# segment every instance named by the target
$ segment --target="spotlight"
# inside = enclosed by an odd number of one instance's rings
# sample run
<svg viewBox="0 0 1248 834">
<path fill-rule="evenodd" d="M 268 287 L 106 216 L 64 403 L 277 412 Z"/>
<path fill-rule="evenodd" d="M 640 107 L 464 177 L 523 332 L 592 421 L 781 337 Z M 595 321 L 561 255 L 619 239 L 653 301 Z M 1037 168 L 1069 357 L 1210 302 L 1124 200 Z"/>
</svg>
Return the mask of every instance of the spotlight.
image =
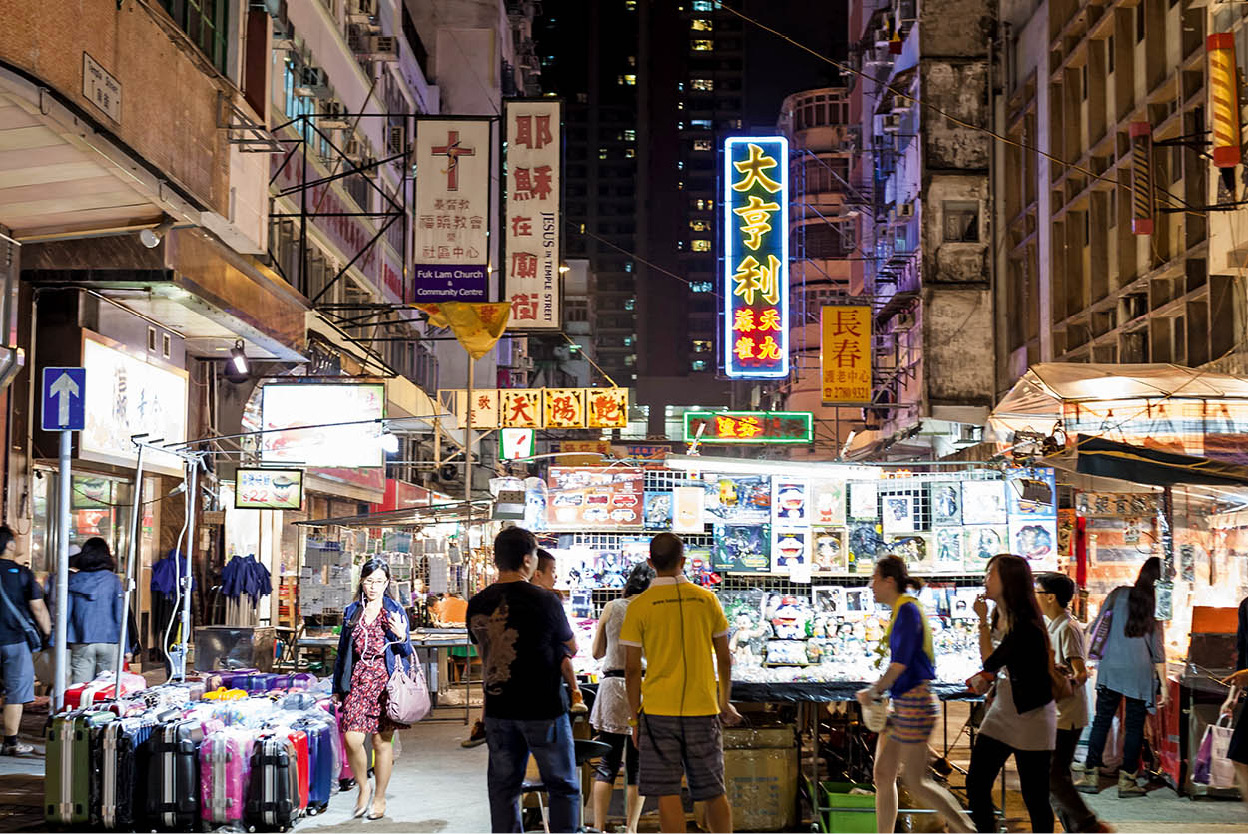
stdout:
<svg viewBox="0 0 1248 834">
<path fill-rule="evenodd" d="M 237 375 L 245 375 L 249 373 L 249 367 L 247 358 L 244 351 L 244 343 L 240 338 L 230 352 L 231 356 L 229 362 L 230 370 Z"/>
<path fill-rule="evenodd" d="M 164 237 L 174 226 L 176 221 L 171 217 L 166 216 L 159 224 L 154 227 L 145 229 L 139 232 L 140 240 L 145 247 L 150 249 L 158 247 Z"/>
<path fill-rule="evenodd" d="M 400 441 L 398 436 L 392 433 L 387 429 L 383 429 L 380 439 L 380 444 L 383 451 L 388 454 L 398 454 L 400 447 Z"/>
</svg>

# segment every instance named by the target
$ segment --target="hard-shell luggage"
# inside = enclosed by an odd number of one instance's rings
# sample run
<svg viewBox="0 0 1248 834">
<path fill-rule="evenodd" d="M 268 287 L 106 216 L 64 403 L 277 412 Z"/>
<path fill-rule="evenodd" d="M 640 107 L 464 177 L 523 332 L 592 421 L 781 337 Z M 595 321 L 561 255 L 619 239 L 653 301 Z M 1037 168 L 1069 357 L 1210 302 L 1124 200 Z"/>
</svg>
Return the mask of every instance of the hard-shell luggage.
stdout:
<svg viewBox="0 0 1248 834">
<path fill-rule="evenodd" d="M 322 813 L 326 809 L 338 777 L 339 765 L 339 754 L 336 743 L 337 729 L 327 717 L 313 715 L 299 719 L 292 724 L 292 729 L 303 731 L 307 737 L 309 762 L 308 767 L 308 814 Z"/>
<path fill-rule="evenodd" d="M 267 673 L 259 672 L 247 676 L 245 684 L 242 679 L 236 679 L 234 686 L 246 689 L 249 693 L 256 694 L 266 693 L 284 686 L 283 680 L 288 676 L 276 673 Z"/>
<path fill-rule="evenodd" d="M 251 829 L 284 831 L 294 825 L 306 806 L 306 736 L 301 732 L 276 731 L 263 733 L 257 738 L 252 758 L 252 767 L 246 805 L 245 823 Z"/>
<path fill-rule="evenodd" d="M 255 731 L 239 728 L 228 728 L 208 734 L 200 746 L 200 764 L 202 781 L 201 816 L 204 821 L 213 826 L 241 824 L 244 818 L 256 735 Z"/>
<path fill-rule="evenodd" d="M 231 688 L 235 686 L 234 680 L 256 673 L 260 670 L 252 668 L 231 670 L 219 670 L 209 673 L 204 680 L 205 690 L 210 691 L 223 688 Z"/>
<path fill-rule="evenodd" d="M 219 701 L 237 700 L 249 697 L 249 693 L 245 689 L 237 688 L 227 689 L 223 687 L 214 690 L 206 691 L 202 694 L 202 700 Z"/>
<path fill-rule="evenodd" d="M 91 748 L 92 730 L 117 719 L 113 712 L 89 709 L 71 711 L 54 716 L 49 723 L 46 737 L 45 794 L 45 818 L 47 822 L 60 825 L 83 825 L 90 821 Z"/>
<path fill-rule="evenodd" d="M 120 696 L 117 691 L 113 674 L 107 671 L 94 680 L 68 687 L 65 692 L 65 708 L 70 709 L 83 708 L 102 701 L 111 700 L 116 697 L 125 697 L 143 690 L 146 686 L 146 681 L 139 675 L 123 672 L 121 676 L 121 685 Z"/>
<path fill-rule="evenodd" d="M 153 715 L 129 716 L 107 723 L 93 731 L 99 741 L 95 746 L 92 768 L 91 797 L 92 821 L 108 830 L 130 830 L 138 820 L 136 797 L 139 786 L 145 783 L 140 772 L 140 749 L 149 739 L 157 723 Z"/>
<path fill-rule="evenodd" d="M 155 728 L 146 747 L 145 817 L 147 823 L 163 830 L 186 831 L 198 825 L 200 817 L 200 790 L 199 747 L 205 735 L 205 722 L 195 719 L 178 719 L 160 725 Z M 220 723 L 210 722 L 210 729 L 220 729 Z"/>
</svg>

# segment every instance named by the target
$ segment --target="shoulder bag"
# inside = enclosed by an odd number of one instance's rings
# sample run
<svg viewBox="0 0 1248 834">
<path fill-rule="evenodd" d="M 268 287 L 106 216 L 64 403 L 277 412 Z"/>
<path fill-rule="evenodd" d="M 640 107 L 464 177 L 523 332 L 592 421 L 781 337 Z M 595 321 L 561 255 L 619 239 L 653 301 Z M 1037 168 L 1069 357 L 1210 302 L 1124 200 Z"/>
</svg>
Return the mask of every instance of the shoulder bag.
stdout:
<svg viewBox="0 0 1248 834">
<path fill-rule="evenodd" d="M 1096 661 L 1101 660 L 1110 635 L 1114 605 L 1119 589 L 1115 589 L 1106 598 L 1101 608 L 1088 631 L 1088 639 L 1087 656 L 1089 660 Z"/>
<path fill-rule="evenodd" d="M 39 652 L 43 646 L 43 638 L 37 628 L 31 623 L 30 619 L 22 614 L 5 592 L 2 579 L 0 579 L 0 598 L 11 617 L 19 624 L 26 642 L 31 652 Z"/>
<path fill-rule="evenodd" d="M 414 724 L 426 717 L 431 709 L 431 700 L 422 665 L 409 656 L 406 669 L 402 657 L 396 657 L 395 667 L 386 685 L 387 700 L 386 709 L 388 718 L 395 723 L 404 724 Z M 396 641 L 385 644 L 387 648 L 405 641 Z"/>
</svg>

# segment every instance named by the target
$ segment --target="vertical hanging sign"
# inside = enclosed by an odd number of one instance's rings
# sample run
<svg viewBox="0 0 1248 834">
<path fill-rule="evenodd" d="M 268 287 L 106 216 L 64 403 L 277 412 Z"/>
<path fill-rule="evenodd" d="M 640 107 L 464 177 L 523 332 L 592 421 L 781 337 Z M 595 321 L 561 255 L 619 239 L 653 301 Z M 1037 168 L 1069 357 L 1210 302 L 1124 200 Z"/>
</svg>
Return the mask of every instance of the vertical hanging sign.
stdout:
<svg viewBox="0 0 1248 834">
<path fill-rule="evenodd" d="M 490 175 L 492 168 L 490 121 L 486 119 L 460 118 L 419 118 L 417 122 L 415 149 L 417 170 L 414 211 L 413 302 L 420 303 L 452 301 L 489 302 L 488 257 Z"/>
<path fill-rule="evenodd" d="M 558 330 L 561 326 L 561 236 L 562 232 L 561 177 L 561 101 L 554 99 L 505 99 L 503 108 L 504 173 L 503 255 L 500 267 L 504 300 L 512 302 L 511 330 Z"/>
<path fill-rule="evenodd" d="M 1155 202 L 1152 168 L 1152 152 L 1151 125 L 1147 122 L 1132 122 L 1129 127 L 1131 154 L 1131 176 L 1132 234 L 1137 235 L 1151 235 L 1154 230 Z"/>
<path fill-rule="evenodd" d="M 781 378 L 788 375 L 788 143 L 784 137 L 732 137 L 725 141 L 724 168 L 725 276 L 724 286 L 725 322 L 724 368 L 726 376 L 738 378 Z"/>
<path fill-rule="evenodd" d="M 821 342 L 822 402 L 826 404 L 870 403 L 872 399 L 872 356 L 871 352 L 872 308 L 865 306 L 823 306 L 821 310 Z"/>
<path fill-rule="evenodd" d="M 1206 41 L 1208 60 L 1208 79 L 1212 137 L 1212 159 L 1217 168 L 1233 168 L 1239 164 L 1242 158 L 1241 111 L 1238 84 L 1238 69 L 1235 50 L 1235 35 L 1229 32 L 1208 34 Z"/>
</svg>

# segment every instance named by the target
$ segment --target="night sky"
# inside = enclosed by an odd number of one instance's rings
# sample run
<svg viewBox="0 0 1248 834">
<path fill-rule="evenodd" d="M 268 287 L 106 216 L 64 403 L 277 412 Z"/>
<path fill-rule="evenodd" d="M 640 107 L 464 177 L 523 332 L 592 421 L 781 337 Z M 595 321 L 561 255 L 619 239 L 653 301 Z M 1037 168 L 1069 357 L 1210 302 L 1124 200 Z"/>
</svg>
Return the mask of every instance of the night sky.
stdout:
<svg viewBox="0 0 1248 834">
<path fill-rule="evenodd" d="M 793 45 L 747 22 L 745 124 L 773 130 L 785 97 L 797 91 L 838 84 L 839 74 L 835 68 Z M 744 14 L 838 61 L 845 59 L 848 29 L 846 0 L 744 0 L 729 0 L 729 5 L 742 10 Z"/>
</svg>

